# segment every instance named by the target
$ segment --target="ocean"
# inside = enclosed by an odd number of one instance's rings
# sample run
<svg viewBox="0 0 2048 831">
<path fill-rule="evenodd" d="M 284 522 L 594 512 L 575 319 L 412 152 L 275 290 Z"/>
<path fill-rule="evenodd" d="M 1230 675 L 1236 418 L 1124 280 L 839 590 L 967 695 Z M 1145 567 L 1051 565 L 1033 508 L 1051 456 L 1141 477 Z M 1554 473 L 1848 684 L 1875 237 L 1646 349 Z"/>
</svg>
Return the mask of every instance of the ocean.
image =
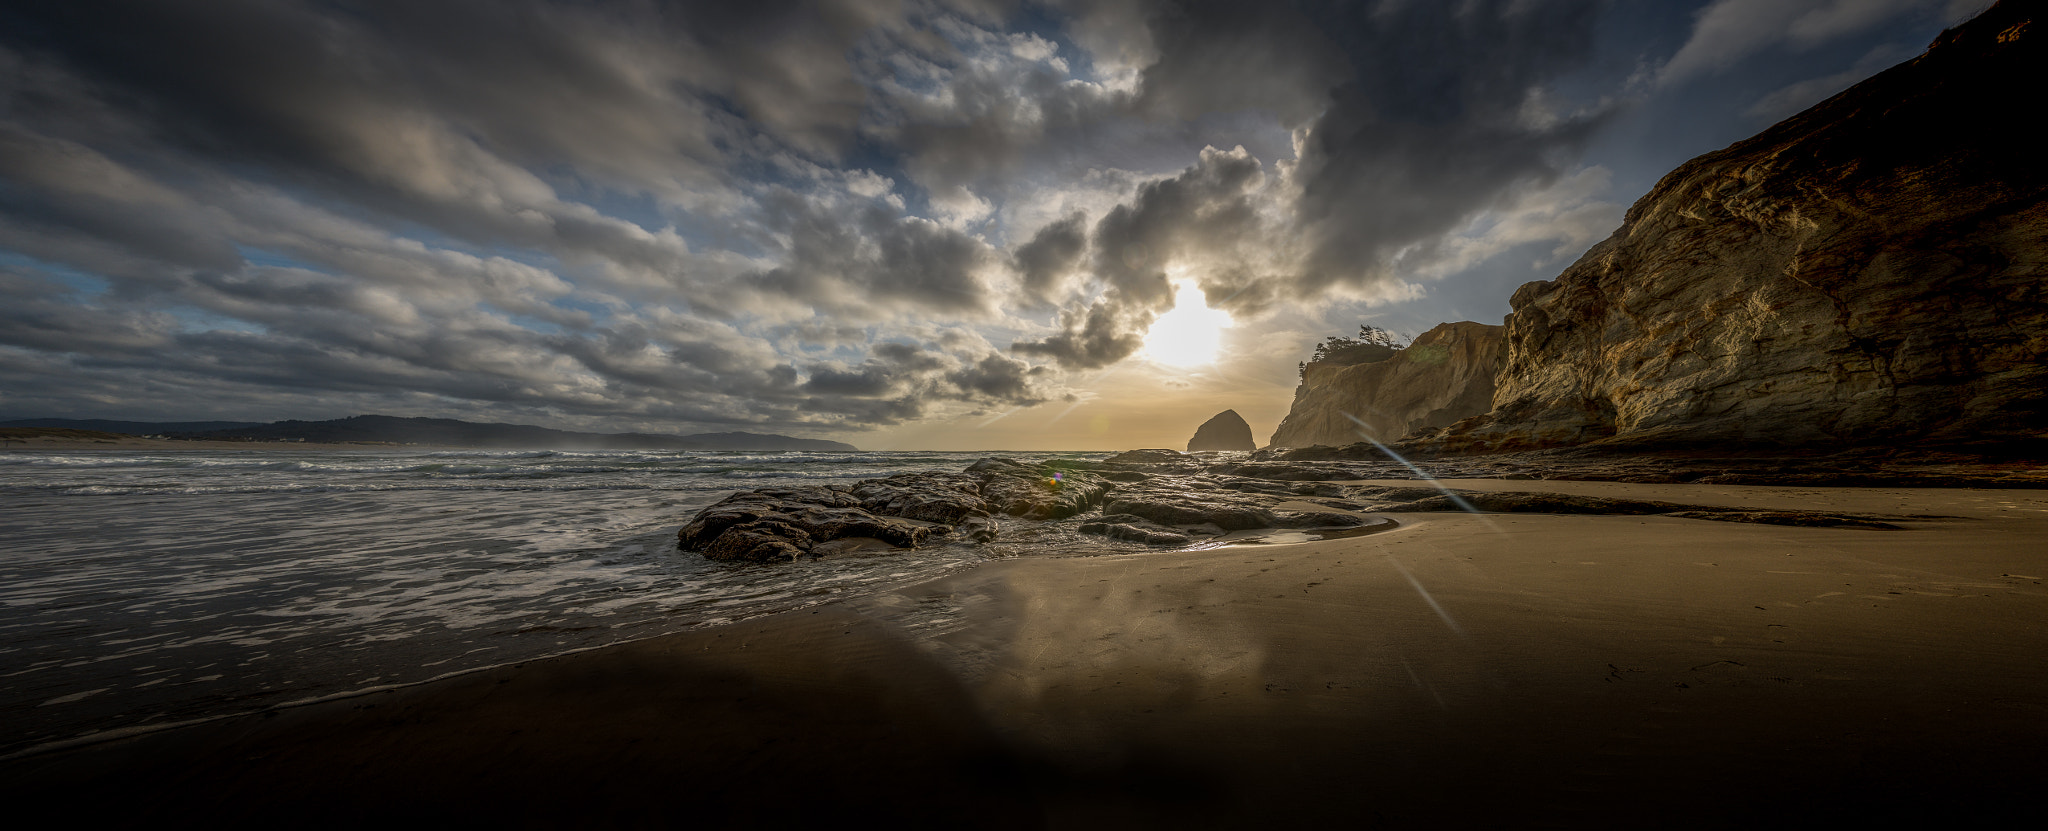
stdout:
<svg viewBox="0 0 2048 831">
<path fill-rule="evenodd" d="M 1107 453 L 480 451 L 407 449 L 311 450 L 269 448 L 258 450 L 0 452 L 0 734 L 0 757 L 111 731 L 125 732 L 395 685 L 808 606 L 934 577 L 987 560 L 1046 550 L 1031 534 L 986 545 L 942 544 L 916 550 L 772 565 L 721 564 L 678 550 L 675 532 L 700 509 L 734 491 L 798 484 L 847 483 L 909 471 L 958 470 L 990 454 L 1028 461 L 1103 458 Z"/>
</svg>

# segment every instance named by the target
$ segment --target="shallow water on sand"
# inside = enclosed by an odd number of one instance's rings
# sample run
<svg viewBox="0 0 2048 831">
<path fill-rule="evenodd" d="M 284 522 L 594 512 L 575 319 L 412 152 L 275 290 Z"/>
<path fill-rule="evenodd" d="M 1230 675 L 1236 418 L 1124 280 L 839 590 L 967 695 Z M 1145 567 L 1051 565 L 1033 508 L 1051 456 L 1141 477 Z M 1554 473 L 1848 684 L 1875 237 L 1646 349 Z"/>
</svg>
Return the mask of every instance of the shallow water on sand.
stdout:
<svg viewBox="0 0 2048 831">
<path fill-rule="evenodd" d="M 0 704 L 0 754 L 102 731 L 186 720 L 440 675 L 791 609 L 940 575 L 973 563 L 1017 553 L 1024 540 L 985 546 L 939 545 L 905 556 L 885 553 L 770 566 L 718 564 L 676 550 L 675 533 L 696 511 L 733 491 L 780 485 L 849 482 L 914 470 L 960 470 L 984 453 L 320 451 L 38 452 L 0 453 Z M 1015 453 L 1018 459 L 1099 458 L 1106 454 Z"/>
</svg>

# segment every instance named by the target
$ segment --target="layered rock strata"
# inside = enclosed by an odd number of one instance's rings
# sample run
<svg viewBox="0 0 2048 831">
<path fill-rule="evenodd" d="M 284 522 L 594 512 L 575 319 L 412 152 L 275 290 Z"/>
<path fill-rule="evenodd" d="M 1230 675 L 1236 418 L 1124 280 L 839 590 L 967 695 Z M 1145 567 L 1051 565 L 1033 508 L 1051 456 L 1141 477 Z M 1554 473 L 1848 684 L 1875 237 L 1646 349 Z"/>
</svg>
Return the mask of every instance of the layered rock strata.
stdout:
<svg viewBox="0 0 2048 831">
<path fill-rule="evenodd" d="M 1390 443 L 1418 430 L 1439 428 L 1488 411 L 1494 400 L 1494 379 L 1503 359 L 1503 327 L 1470 322 L 1440 324 L 1382 360 L 1346 366 L 1308 365 L 1289 412 L 1270 439 L 1271 448 L 1350 444 L 1364 436 Z"/>
<path fill-rule="evenodd" d="M 1387 448 L 1362 442 L 1341 447 L 1271 448 L 1253 453 L 1247 462 L 1210 466 L 1212 472 L 1252 471 L 1264 479 L 1445 479 L 1484 478 L 1514 480 L 1610 481 L 1652 484 L 1781 485 L 1812 487 L 2048 488 L 2048 447 L 2009 443 L 1995 446 L 1935 448 L 1894 447 L 1886 446 L 1728 453 L 1718 450 L 1652 450 L 1623 452 L 1597 447 L 1557 448 L 1501 454 L 1391 457 Z"/>
<path fill-rule="evenodd" d="M 1678 167 L 1630 209 L 1622 226 L 1554 280 L 1523 285 L 1513 296 L 1505 358 L 1491 412 L 1409 444 L 1410 449 L 1483 452 L 1593 443 L 1626 448 L 1812 446 L 2034 439 L 2048 435 L 2048 159 L 2032 120 L 2037 109 L 2011 97 L 2015 86 L 2048 77 L 2048 25 L 2032 19 L 2039 5 L 2004 2 L 1940 37 L 1922 56 L 1888 70 L 1756 136 Z"/>
</svg>

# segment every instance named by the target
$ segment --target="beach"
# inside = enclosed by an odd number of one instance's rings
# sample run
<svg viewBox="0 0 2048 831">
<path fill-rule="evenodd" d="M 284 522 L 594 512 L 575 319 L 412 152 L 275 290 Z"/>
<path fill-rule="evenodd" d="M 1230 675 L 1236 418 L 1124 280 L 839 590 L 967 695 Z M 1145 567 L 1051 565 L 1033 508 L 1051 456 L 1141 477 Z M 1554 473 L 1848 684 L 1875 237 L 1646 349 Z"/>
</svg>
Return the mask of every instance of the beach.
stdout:
<svg viewBox="0 0 2048 831">
<path fill-rule="evenodd" d="M 1821 488 L 1467 480 L 1453 488 L 1533 490 L 1754 507 L 1906 515 L 1899 530 L 1785 527 L 1651 516 L 1413 513 L 1395 530 L 1351 539 L 1083 557 L 1026 557 L 989 562 L 932 581 L 810 608 L 387 690 L 12 758 L 0 770 L 14 804 L 116 811 L 130 825 L 356 824 L 407 816 L 523 826 L 750 826 L 801 821 L 887 821 L 991 827 L 1223 827 L 1315 821 L 1393 827 L 1510 823 L 1523 826 L 1780 827 L 1829 820 L 1996 820 L 2030 809 L 2043 775 L 2039 749 L 2048 737 L 2048 492 L 2029 490 Z"/>
</svg>

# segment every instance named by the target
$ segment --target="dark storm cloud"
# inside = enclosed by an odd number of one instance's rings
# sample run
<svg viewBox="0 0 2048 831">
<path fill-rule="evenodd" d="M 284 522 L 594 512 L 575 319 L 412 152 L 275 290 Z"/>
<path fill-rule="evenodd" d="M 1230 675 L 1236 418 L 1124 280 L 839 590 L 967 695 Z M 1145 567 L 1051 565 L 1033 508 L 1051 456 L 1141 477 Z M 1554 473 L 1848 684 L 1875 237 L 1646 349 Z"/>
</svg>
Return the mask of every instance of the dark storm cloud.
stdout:
<svg viewBox="0 0 2048 831">
<path fill-rule="evenodd" d="M 1093 369 L 1107 366 L 1132 355 L 1143 345 L 1143 333 L 1155 315 L 1148 311 L 1135 311 L 1123 302 L 1098 301 L 1081 308 L 1063 310 L 1060 315 L 1059 332 L 1042 340 L 1016 342 L 1011 348 L 1016 353 L 1047 358 L 1070 369 Z"/>
<path fill-rule="evenodd" d="M 916 182 L 934 194 L 946 194 L 958 187 L 1000 187 L 1017 174 L 1036 150 L 1065 145 L 1076 133 L 1115 116 L 1127 104 L 1126 97 L 1094 86 L 1070 83 L 1070 69 L 1051 42 L 1030 34 L 1012 35 L 957 23 L 934 30 L 910 29 L 879 33 L 854 58 L 865 74 L 882 80 L 867 121 L 870 135 L 902 148 L 904 168 Z"/>
<path fill-rule="evenodd" d="M 854 140 L 870 93 L 845 56 L 861 38 L 903 21 L 895 3 L 216 3 L 17 4 L 0 13 L 6 119 L 0 129 L 0 245 L 109 279 L 101 304 L 19 275 L 41 293 L 13 306 L 7 342 L 18 349 L 67 352 L 73 384 L 146 369 L 222 400 L 261 398 L 265 387 L 328 388 L 338 396 L 414 389 L 456 399 L 545 406 L 556 411 L 670 416 L 722 423 L 855 426 L 899 421 L 927 411 L 921 396 L 983 404 L 1037 399 L 984 345 L 939 357 L 883 342 L 873 352 L 903 400 L 876 400 L 884 384 L 854 384 L 864 370 L 819 369 L 808 381 L 769 345 L 774 329 L 749 333 L 664 312 L 709 307 L 725 316 L 810 309 L 853 313 L 840 338 L 907 309 L 974 318 L 993 310 L 981 270 L 995 260 L 987 243 L 887 204 L 887 179 L 847 175 L 828 193 L 817 182 Z M 717 249 L 701 257 L 671 231 L 652 231 L 565 196 L 610 190 L 728 221 L 727 234 L 766 248 L 781 264 L 765 270 Z M 396 237 L 393 223 L 412 224 L 491 251 L 481 255 Z M 805 192 L 758 187 L 750 175 L 793 170 Z M 250 248 L 296 261 L 290 268 L 245 262 Z M 38 400 L 26 384 L 10 389 L 10 403 Z M 624 297 L 658 300 L 641 316 Z M 179 332 L 226 323 L 248 331 Z M 581 296 L 599 312 L 555 304 Z"/>
<path fill-rule="evenodd" d="M 944 378 L 968 400 L 984 400 L 1019 406 L 1038 404 L 1048 400 L 1038 383 L 1051 372 L 1044 367 L 1036 367 L 998 354 L 990 354 L 960 370 L 949 374 Z"/>
<path fill-rule="evenodd" d="M 82 101 L 27 89 L 30 119 L 50 129 L 87 131 L 80 139 L 115 145 L 143 141 L 233 167 L 260 166 L 268 175 L 481 244 L 511 244 L 593 253 L 650 270 L 674 272 L 685 267 L 671 246 L 658 245 L 630 223 L 561 200 L 560 189 L 593 186 L 689 201 L 732 199 L 730 169 L 761 143 L 830 158 L 850 141 L 866 94 L 841 55 L 877 18 L 859 3 L 641 4 L 588 5 L 539 2 L 360 2 L 336 5 L 225 0 L 209 3 L 14 4 L 0 21 L 11 47 L 46 75 L 69 73 L 96 96 Z M 94 99 L 123 100 L 110 125 L 77 112 L 101 106 Z"/>
<path fill-rule="evenodd" d="M 1597 14 L 1603 4 L 1592 0 L 1475 0 L 1457 3 L 1402 2 L 1265 4 L 1170 2 L 1147 3 L 1140 18 L 1158 59 L 1143 71 L 1145 105 L 1188 116 L 1234 108 L 1269 107 L 1308 128 L 1292 178 L 1300 193 L 1288 195 L 1297 225 L 1289 231 L 1310 245 L 1285 293 L 1306 298 L 1331 285 L 1363 287 L 1388 279 L 1391 260 L 1403 248 L 1441 236 L 1481 211 L 1498 206 L 1515 188 L 1549 181 L 1563 170 L 1608 110 L 1551 112 L 1545 86 L 1585 63 L 1592 51 Z M 1145 259 L 1198 258 L 1203 253 L 1170 238 L 1208 239 L 1208 234 L 1150 230 Z M 1209 231 L 1221 225 L 1205 216 Z"/>
<path fill-rule="evenodd" d="M 67 288 L 48 279 L 19 273 L 10 269 L 0 269 L 0 344 L 62 355 L 85 348 L 124 353 L 138 353 L 168 347 L 177 321 L 165 313 L 126 314 L 94 305 L 76 303 Z"/>
<path fill-rule="evenodd" d="M 1388 3 L 1376 7 L 1342 6 L 1325 11 L 1326 30 L 1336 34 L 1355 68 L 1351 80 L 1335 91 L 1333 106 L 1312 125 L 1296 174 L 1301 183 L 1300 222 L 1312 249 L 1298 291 L 1310 292 L 1329 284 L 1360 284 L 1383 278 L 1381 271 L 1400 248 L 1445 234 L 1477 212 L 1497 205 L 1516 185 L 1555 178 L 1606 113 L 1541 112 L 1543 84 L 1583 64 L 1592 51 L 1598 2 L 1473 1 L 1460 3 Z"/>
<path fill-rule="evenodd" d="M 1030 300 L 1041 303 L 1059 297 L 1087 250 L 1086 214 L 1075 212 L 1039 229 L 1028 242 L 1015 248 L 1014 264 L 1021 277 L 1023 294 Z"/>
<path fill-rule="evenodd" d="M 1604 124 L 1623 78 L 1571 80 L 1591 49 L 1597 1 L 1505 0 L 1262 3 L 1149 0 L 824 0 L 702 1 L 84 0 L 0 5 L 0 406 L 14 414 L 325 417 L 353 410 L 460 416 L 508 408 L 544 420 L 663 429 L 682 423 L 850 430 L 1031 404 L 1067 395 L 1061 371 L 1101 368 L 1133 355 L 1183 279 L 1241 319 L 1341 299 L 1387 299 L 1505 252 L 1565 250 L 1608 224 L 1606 180 L 1574 165 L 1581 142 Z M 1875 6 L 1828 1 L 1788 17 L 1763 0 L 1722 0 L 1700 15 L 1693 40 L 1641 58 L 1645 78 L 1675 49 L 1685 86 L 1709 83 L 1733 57 L 1875 24 Z M 1759 22 L 1776 16 L 1809 23 L 1783 37 Z M 1848 83 L 1836 65 L 1797 77 Z"/>
<path fill-rule="evenodd" d="M 1049 399 L 1045 385 L 1051 372 L 999 354 L 987 353 L 963 361 L 954 349 L 943 354 L 905 343 L 884 343 L 872 350 L 872 358 L 858 367 L 845 368 L 822 364 L 807 367 L 808 378 L 800 388 L 806 393 L 850 399 L 888 400 L 900 411 L 906 402 L 951 401 L 1026 407 Z"/>
<path fill-rule="evenodd" d="M 1230 151 L 1203 149 L 1198 162 L 1177 176 L 1141 186 L 1133 202 L 1117 206 L 1101 219 L 1094 232 L 1094 272 L 1118 299 L 1146 309 L 1161 310 L 1174 298 L 1166 270 L 1177 261 L 1184 263 L 1230 248 L 1246 237 L 1259 234 L 1261 224 L 1251 194 L 1264 183 L 1261 163 L 1240 148 Z"/>
<path fill-rule="evenodd" d="M 1131 202 L 1115 207 L 1097 223 L 1092 238 L 1091 272 L 1101 293 L 1085 306 L 1077 305 L 1061 312 L 1059 331 L 1043 340 L 1018 342 L 1011 348 L 1019 354 L 1043 356 L 1072 369 L 1104 367 L 1132 355 L 1142 344 L 1143 333 L 1159 313 L 1171 307 L 1175 298 L 1169 271 L 1173 266 L 1228 261 L 1246 244 L 1269 245 L 1272 241 L 1252 199 L 1265 180 L 1261 164 L 1241 148 L 1223 152 L 1210 147 L 1202 152 L 1197 163 L 1176 176 L 1143 185 Z M 1229 272 L 1209 271 L 1206 278 L 1213 280 Z"/>
<path fill-rule="evenodd" d="M 979 272 L 994 259 L 987 243 L 924 218 L 904 216 L 885 204 L 871 204 L 847 210 L 822 205 L 793 191 L 781 188 L 764 200 L 767 226 L 788 237 L 790 255 L 781 266 L 751 276 L 743 282 L 797 301 L 847 307 L 871 305 L 973 315 L 990 312 L 992 300 Z"/>
<path fill-rule="evenodd" d="M 87 147 L 0 123 L 0 216 L 10 224 L 62 238 L 51 242 L 61 245 L 95 240 L 115 246 L 128 256 L 197 268 L 232 268 L 242 261 L 235 249 L 207 227 L 199 206 L 176 192 L 138 176 Z"/>
<path fill-rule="evenodd" d="M 1178 268 L 1201 286 L 1211 306 L 1254 315 L 1281 299 L 1314 300 L 1333 287 L 1369 293 L 1414 277 L 1413 270 L 1451 255 L 1442 245 L 1447 235 L 1483 212 L 1506 208 L 1513 199 L 1550 183 L 1575 162 L 1575 151 L 1610 110 L 1558 111 L 1545 86 L 1583 64 L 1592 50 L 1598 2 L 1471 2 L 1460 3 L 1146 3 L 1120 18 L 1126 39 L 1140 39 L 1155 59 L 1143 69 L 1139 110 L 1190 117 L 1231 108 L 1265 108 L 1302 127 L 1298 157 L 1269 176 L 1250 153 L 1204 149 L 1197 164 L 1174 177 L 1153 181 L 1101 218 L 1092 239 L 1091 263 L 1101 294 L 1064 312 L 1058 333 L 1014 348 L 1076 368 L 1105 366 L 1136 352 L 1143 329 L 1172 301 L 1168 270 Z"/>
<path fill-rule="evenodd" d="M 1330 90 L 1350 76 L 1350 66 L 1322 27 L 1298 6 L 1286 3 L 1248 3 L 1231 0 L 1153 3 L 1144 17 L 1158 60 L 1144 69 L 1137 107 L 1147 113 L 1181 118 L 1242 110 L 1267 110 L 1292 127 L 1324 111 Z"/>
</svg>

